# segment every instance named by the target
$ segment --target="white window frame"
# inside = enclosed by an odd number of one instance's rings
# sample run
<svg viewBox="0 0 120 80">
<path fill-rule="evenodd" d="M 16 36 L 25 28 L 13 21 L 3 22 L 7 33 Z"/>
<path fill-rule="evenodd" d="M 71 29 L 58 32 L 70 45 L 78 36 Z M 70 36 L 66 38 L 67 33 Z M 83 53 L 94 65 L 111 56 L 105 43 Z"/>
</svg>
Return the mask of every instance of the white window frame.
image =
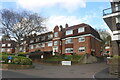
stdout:
<svg viewBox="0 0 120 80">
<path fill-rule="evenodd" d="M 20 47 L 19 51 L 22 51 L 23 49 L 24 48 Z"/>
<path fill-rule="evenodd" d="M 66 35 L 70 35 L 73 34 L 73 30 L 67 30 L 66 33 Z"/>
<path fill-rule="evenodd" d="M 58 32 L 55 32 L 54 35 L 54 37 L 58 37 Z"/>
<path fill-rule="evenodd" d="M 35 40 L 30 40 L 30 43 L 33 43 L 34 41 Z"/>
<path fill-rule="evenodd" d="M 65 53 L 73 53 L 73 48 L 66 48 L 65 51 Z"/>
<path fill-rule="evenodd" d="M 11 44 L 7 44 L 9 48 L 11 45 Z"/>
<path fill-rule="evenodd" d="M 10 52 L 10 49 L 7 49 L 7 52 Z"/>
<path fill-rule="evenodd" d="M 48 41 L 48 46 L 52 46 L 52 41 L 50 41 L 49 43 Z"/>
<path fill-rule="evenodd" d="M 85 37 L 83 36 L 81 37 L 79 37 L 78 40 L 80 42 L 84 42 L 85 41 Z"/>
<path fill-rule="evenodd" d="M 39 40 L 39 38 L 36 38 L 36 42 L 40 41 Z"/>
<path fill-rule="evenodd" d="M 58 41 L 54 41 L 54 45 L 58 45 Z"/>
<path fill-rule="evenodd" d="M 53 34 L 49 34 L 48 37 L 48 39 L 52 39 L 53 38 Z"/>
<path fill-rule="evenodd" d="M 7 44 L 2 44 L 2 47 L 5 47 L 6 45 Z"/>
<path fill-rule="evenodd" d="M 30 49 L 34 49 L 34 45 L 30 45 Z"/>
<path fill-rule="evenodd" d="M 73 43 L 73 38 L 70 38 L 65 40 L 65 44 L 68 44 Z"/>
<path fill-rule="evenodd" d="M 39 48 L 39 44 L 36 44 L 36 48 Z"/>
<path fill-rule="evenodd" d="M 85 32 L 85 27 L 81 27 L 79 28 L 78 29 L 78 33 Z"/>
<path fill-rule="evenodd" d="M 1 52 L 5 52 L 5 48 L 1 48 Z"/>
<path fill-rule="evenodd" d="M 42 36 L 41 39 L 42 41 L 45 40 L 45 36 Z"/>
<path fill-rule="evenodd" d="M 79 47 L 79 52 L 85 52 L 86 47 Z"/>
<path fill-rule="evenodd" d="M 45 43 L 41 43 L 41 47 L 45 47 Z"/>
</svg>

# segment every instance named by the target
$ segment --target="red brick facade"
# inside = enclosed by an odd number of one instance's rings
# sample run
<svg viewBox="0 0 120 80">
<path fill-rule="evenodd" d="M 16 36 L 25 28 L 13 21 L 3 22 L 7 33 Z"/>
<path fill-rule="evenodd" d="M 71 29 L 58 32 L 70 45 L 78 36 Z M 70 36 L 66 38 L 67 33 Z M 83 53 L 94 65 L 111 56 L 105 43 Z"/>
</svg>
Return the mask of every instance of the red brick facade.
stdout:
<svg viewBox="0 0 120 80">
<path fill-rule="evenodd" d="M 6 40 L 8 41 L 0 41 L 0 52 L 1 52 L 14 53 L 15 51 L 15 41 L 11 40 Z"/>
<path fill-rule="evenodd" d="M 80 24 L 72 26 L 69 27 L 67 23 L 65 28 L 64 28 L 61 26 L 55 26 L 55 29 L 54 27 L 53 32 L 49 32 L 39 35 L 34 35 L 28 36 L 24 41 L 23 39 L 23 43 L 21 43 L 20 51 L 25 52 L 32 52 L 36 50 L 47 51 L 51 51 L 53 52 L 53 56 L 54 55 L 56 51 L 58 54 L 63 54 L 68 55 L 66 54 L 71 54 L 75 53 L 79 55 L 88 53 L 89 54 L 93 54 L 97 56 L 98 56 L 102 55 L 100 53 L 101 46 L 100 44 L 101 42 L 100 37 L 97 31 L 92 28 L 92 27 L 88 25 L 83 23 L 84 24 Z"/>
</svg>

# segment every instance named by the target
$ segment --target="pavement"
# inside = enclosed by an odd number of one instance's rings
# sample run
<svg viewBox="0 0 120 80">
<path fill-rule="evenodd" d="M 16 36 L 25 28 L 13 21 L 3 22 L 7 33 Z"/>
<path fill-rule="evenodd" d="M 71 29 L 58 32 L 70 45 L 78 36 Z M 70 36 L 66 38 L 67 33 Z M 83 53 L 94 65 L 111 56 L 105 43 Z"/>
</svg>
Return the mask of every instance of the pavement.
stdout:
<svg viewBox="0 0 120 80">
<path fill-rule="evenodd" d="M 23 80 L 24 77 L 25 79 L 25 80 L 29 79 L 28 80 L 34 79 L 37 80 L 35 79 L 41 80 L 39 79 L 43 80 L 47 80 L 49 79 L 54 80 L 58 79 L 56 80 L 67 80 L 65 79 L 72 80 L 85 80 L 83 79 L 90 80 L 99 80 L 99 79 L 103 80 L 107 79 L 108 80 L 112 79 L 113 80 L 114 77 L 115 80 L 119 80 L 116 76 L 110 75 L 108 73 L 108 67 L 107 69 L 108 65 L 105 63 L 95 63 L 91 64 L 81 64 L 69 66 L 52 65 L 42 64 L 35 64 L 34 63 L 35 67 L 34 69 L 25 69 L 9 70 L 2 70 L 2 77 L 8 79 L 6 80 L 10 80 L 8 78 L 13 78 L 11 79 L 13 80 L 14 77 L 14 80 L 19 80 L 17 79 L 21 78 L 21 80 Z"/>
<path fill-rule="evenodd" d="M 104 79 L 109 80 L 120 80 L 120 77 L 119 79 L 117 75 L 113 75 L 109 74 L 108 68 L 107 68 L 105 69 L 104 69 L 95 74 L 94 77 L 96 80 L 100 80 Z"/>
</svg>

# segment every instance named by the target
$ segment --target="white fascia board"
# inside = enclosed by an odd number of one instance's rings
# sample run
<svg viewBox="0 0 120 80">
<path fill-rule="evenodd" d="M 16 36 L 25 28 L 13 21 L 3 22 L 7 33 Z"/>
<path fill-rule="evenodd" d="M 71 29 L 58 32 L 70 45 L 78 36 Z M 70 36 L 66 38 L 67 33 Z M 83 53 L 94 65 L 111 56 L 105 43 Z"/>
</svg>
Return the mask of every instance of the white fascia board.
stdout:
<svg viewBox="0 0 120 80">
<path fill-rule="evenodd" d="M 110 2 L 119 2 L 120 0 L 110 0 Z"/>
<path fill-rule="evenodd" d="M 116 12 L 118 13 L 114 13 L 103 16 L 102 18 L 106 18 L 116 16 L 120 15 L 120 12 Z"/>
<path fill-rule="evenodd" d="M 113 34 L 117 34 L 120 33 L 120 30 L 116 31 L 113 31 Z"/>
<path fill-rule="evenodd" d="M 86 35 L 82 35 L 73 37 L 68 37 L 61 40 L 64 40 L 72 38 L 77 38 L 81 37 L 90 36 L 101 42 L 102 41 L 94 36 L 95 35 L 89 34 L 84 34 Z"/>
</svg>

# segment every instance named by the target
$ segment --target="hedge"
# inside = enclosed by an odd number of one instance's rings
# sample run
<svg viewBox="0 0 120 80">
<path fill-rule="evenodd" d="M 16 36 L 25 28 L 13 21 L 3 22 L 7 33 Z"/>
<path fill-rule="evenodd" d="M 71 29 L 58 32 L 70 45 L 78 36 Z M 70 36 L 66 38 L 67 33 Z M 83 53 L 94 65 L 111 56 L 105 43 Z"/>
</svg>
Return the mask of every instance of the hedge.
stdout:
<svg viewBox="0 0 120 80">
<path fill-rule="evenodd" d="M 1 63 L 5 64 L 13 64 L 26 65 L 32 65 L 32 60 L 29 58 L 28 58 L 21 56 L 10 55 L 2 54 L 1 56 L 0 54 L 1 60 L 0 61 L 5 61 Z M 7 62 L 9 61 L 8 56 L 12 56 L 12 60 L 11 61 L 13 62 L 9 63 Z"/>
</svg>

